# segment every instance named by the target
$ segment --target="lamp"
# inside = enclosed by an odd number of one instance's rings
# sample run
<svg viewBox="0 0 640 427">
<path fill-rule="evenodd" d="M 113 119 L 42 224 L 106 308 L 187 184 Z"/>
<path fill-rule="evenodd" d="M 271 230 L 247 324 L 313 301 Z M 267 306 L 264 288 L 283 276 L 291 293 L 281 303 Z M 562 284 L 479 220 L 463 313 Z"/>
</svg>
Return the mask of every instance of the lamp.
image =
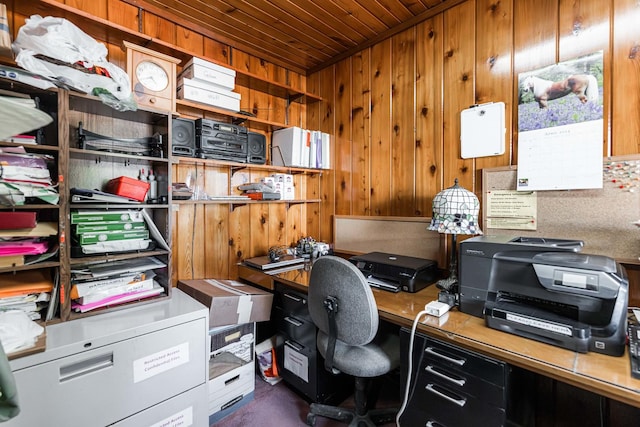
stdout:
<svg viewBox="0 0 640 427">
<path fill-rule="evenodd" d="M 457 234 L 463 234 L 470 235 L 483 234 L 478 225 L 479 201 L 475 194 L 458 185 L 458 179 L 456 178 L 453 186 L 438 193 L 434 198 L 432 204 L 432 219 L 429 230 L 451 235 L 452 244 L 448 278 L 437 281 L 436 286 L 447 294 L 453 295 L 457 294 Z M 455 297 L 453 303 L 444 300 L 451 305 L 455 305 Z"/>
</svg>

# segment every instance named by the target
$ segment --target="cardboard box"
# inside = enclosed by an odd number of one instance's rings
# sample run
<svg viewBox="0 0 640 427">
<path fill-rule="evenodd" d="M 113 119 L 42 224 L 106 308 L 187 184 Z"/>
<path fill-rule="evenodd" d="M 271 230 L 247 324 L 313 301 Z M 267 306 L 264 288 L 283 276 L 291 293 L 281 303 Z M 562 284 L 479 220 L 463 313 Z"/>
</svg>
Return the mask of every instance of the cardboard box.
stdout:
<svg viewBox="0 0 640 427">
<path fill-rule="evenodd" d="M 228 90 L 233 90 L 235 87 L 235 72 L 232 70 L 223 70 L 223 67 L 218 66 L 215 64 L 210 64 L 218 68 L 214 68 L 196 63 L 193 63 L 187 67 L 180 73 L 179 77 L 198 80 L 212 84 Z M 225 71 L 231 71 L 234 73 L 227 72 Z"/>
<path fill-rule="evenodd" d="M 237 93 L 200 81 L 194 79 L 184 78 L 180 78 L 178 82 L 177 95 L 178 99 L 190 100 L 229 110 L 236 112 L 240 110 L 240 103 L 241 95 Z"/>
<path fill-rule="evenodd" d="M 270 320 L 271 309 L 273 298 L 271 293 L 236 281 L 230 280 L 202 279 L 198 280 L 179 280 L 177 287 L 198 301 L 210 308 L 209 327 L 257 322 Z"/>
</svg>

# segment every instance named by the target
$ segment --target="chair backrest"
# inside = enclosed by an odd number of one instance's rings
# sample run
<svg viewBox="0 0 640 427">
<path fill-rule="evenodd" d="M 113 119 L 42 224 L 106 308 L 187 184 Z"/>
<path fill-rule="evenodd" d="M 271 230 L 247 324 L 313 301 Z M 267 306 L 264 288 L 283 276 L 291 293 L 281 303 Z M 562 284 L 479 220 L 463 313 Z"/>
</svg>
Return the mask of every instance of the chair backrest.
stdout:
<svg viewBox="0 0 640 427">
<path fill-rule="evenodd" d="M 377 306 L 372 291 L 363 274 L 358 268 L 348 261 L 342 258 L 334 256 L 323 256 L 316 260 L 311 271 L 308 293 L 308 306 L 311 317 L 315 325 L 325 334 L 329 334 L 329 325 L 327 312 L 324 306 L 325 299 L 330 295 L 338 300 L 338 309 L 336 314 L 337 332 L 337 339 L 349 345 L 366 345 L 376 336 L 379 322 Z"/>
</svg>

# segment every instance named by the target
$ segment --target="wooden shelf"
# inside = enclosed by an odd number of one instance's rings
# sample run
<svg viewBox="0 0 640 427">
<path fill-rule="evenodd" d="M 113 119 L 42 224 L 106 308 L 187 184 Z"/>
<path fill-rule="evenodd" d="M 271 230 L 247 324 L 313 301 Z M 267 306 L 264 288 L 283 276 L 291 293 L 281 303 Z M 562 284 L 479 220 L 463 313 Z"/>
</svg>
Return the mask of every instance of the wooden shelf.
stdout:
<svg viewBox="0 0 640 427">
<path fill-rule="evenodd" d="M 60 263 L 56 261 L 46 261 L 43 262 L 27 265 L 0 268 L 0 273 L 11 272 L 40 269 L 60 267 Z"/>
<path fill-rule="evenodd" d="M 69 148 L 69 153 L 72 158 L 80 159 L 107 158 L 111 160 L 118 159 L 122 159 L 123 161 L 132 162 L 139 161 L 150 162 L 167 163 L 169 162 L 168 158 L 137 155 L 122 153 L 75 148 Z"/>
<path fill-rule="evenodd" d="M 224 204 L 235 205 L 254 204 L 277 203 L 293 204 L 314 203 L 319 203 L 322 201 L 319 199 L 306 199 L 284 200 L 237 200 L 231 199 L 227 200 L 221 199 L 217 199 L 213 200 L 173 200 L 172 204 L 185 205 L 210 204 Z"/>
<path fill-rule="evenodd" d="M 188 157 L 183 157 L 173 156 L 173 163 L 178 163 L 184 165 L 192 164 L 195 165 L 206 165 L 224 167 L 230 167 L 233 172 L 244 169 L 259 170 L 267 171 L 277 173 L 285 173 L 294 175 L 301 174 L 313 175 L 322 173 L 323 169 L 318 169 L 295 167 L 289 167 L 268 165 L 245 163 L 241 163 L 226 161 L 211 159 L 204 159 Z"/>
<path fill-rule="evenodd" d="M 119 254 L 119 253 L 98 254 L 93 256 L 70 258 L 70 265 L 78 265 L 97 262 L 105 261 L 113 261 L 136 258 L 157 256 L 166 255 L 168 254 L 168 251 L 162 250 L 156 250 L 152 251 L 146 251 L 123 253 Z"/>
<path fill-rule="evenodd" d="M 51 8 L 56 10 L 56 15 L 60 15 L 76 25 L 85 32 L 95 38 L 116 45 L 122 45 L 125 40 L 141 45 L 153 50 L 181 59 L 183 64 L 199 54 L 178 47 L 140 32 L 132 30 L 121 25 L 113 23 L 55 0 L 29 0 L 17 2 L 16 9 L 26 16 L 32 15 L 35 8 L 43 16 L 51 15 Z M 286 99 L 291 102 L 304 103 L 320 102 L 322 98 L 314 94 L 308 93 L 278 82 L 270 80 L 225 63 L 207 59 L 209 61 L 236 71 L 236 82 L 240 85 Z"/>
<path fill-rule="evenodd" d="M 291 126 L 284 124 L 246 115 L 205 104 L 193 101 L 177 99 L 175 105 L 194 110 L 203 111 L 225 117 L 231 118 L 231 123 L 236 124 L 241 124 L 248 123 L 254 128 L 258 128 L 269 132 L 280 129 L 286 128 Z M 188 114 L 184 109 L 178 114 L 183 118 L 197 119 L 201 116 Z"/>
</svg>

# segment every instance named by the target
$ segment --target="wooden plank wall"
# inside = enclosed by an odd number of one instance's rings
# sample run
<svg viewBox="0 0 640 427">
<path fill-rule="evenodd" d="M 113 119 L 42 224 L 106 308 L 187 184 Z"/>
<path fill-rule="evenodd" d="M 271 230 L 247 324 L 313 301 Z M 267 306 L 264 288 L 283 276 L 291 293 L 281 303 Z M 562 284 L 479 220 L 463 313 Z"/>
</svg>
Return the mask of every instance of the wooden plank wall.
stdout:
<svg viewBox="0 0 640 427">
<path fill-rule="evenodd" d="M 517 76 L 520 72 L 602 49 L 605 57 L 605 131 L 603 137 L 603 153 L 611 156 L 640 153 L 640 65 L 640 6 L 636 0 L 468 0 L 322 70 L 306 77 L 197 33 L 188 22 L 146 12 L 120 0 L 59 0 L 60 2 L 131 29 L 137 30 L 205 57 L 319 94 L 325 101 L 307 106 L 295 104 L 289 108 L 287 122 L 333 134 L 333 169 L 313 178 L 300 190 L 322 200 L 321 204 L 297 205 L 292 210 L 282 206 L 230 208 L 222 205 L 181 205 L 174 216 L 174 276 L 181 278 L 234 277 L 236 261 L 262 253 L 271 244 L 292 244 L 305 234 L 330 243 L 334 215 L 430 216 L 432 197 L 458 178 L 461 185 L 481 196 L 481 169 L 516 164 L 518 143 L 514 119 L 517 106 Z M 459 112 L 471 104 L 503 100 L 507 107 L 507 151 L 500 156 L 471 159 L 459 158 Z M 261 118 L 284 122 L 285 101 L 249 89 L 242 89 L 242 108 L 255 112 Z M 202 181 L 206 192 L 218 192 L 218 179 L 224 181 L 224 171 L 181 164 L 173 170 L 177 181 L 190 174 Z M 13 35 L 28 15 L 33 0 L 6 0 Z M 125 53 L 118 44 L 108 44 L 110 62 L 125 67 Z M 186 111 L 188 115 L 197 116 L 202 112 Z"/>
<path fill-rule="evenodd" d="M 518 137 L 517 132 L 518 77 L 519 73 L 600 50 L 604 50 L 604 105 L 605 123 L 602 144 L 603 155 L 640 154 L 640 6 L 637 0 L 469 0 L 308 77 L 309 87 L 322 92 L 324 103 L 309 108 L 309 126 L 334 124 L 323 129 L 335 135 L 337 161 L 334 182 L 328 176 L 326 185 L 335 187 L 334 215 L 431 216 L 431 201 L 439 191 L 452 185 L 456 177 L 461 185 L 481 197 L 483 169 L 517 164 Z M 500 156 L 466 159 L 460 158 L 460 111 L 473 104 L 502 100 L 506 105 L 506 152 Z M 640 274 L 635 266 L 628 266 L 632 286 L 640 290 Z M 324 219 L 332 213 L 325 211 L 322 224 L 323 236 L 329 235 Z"/>
</svg>

